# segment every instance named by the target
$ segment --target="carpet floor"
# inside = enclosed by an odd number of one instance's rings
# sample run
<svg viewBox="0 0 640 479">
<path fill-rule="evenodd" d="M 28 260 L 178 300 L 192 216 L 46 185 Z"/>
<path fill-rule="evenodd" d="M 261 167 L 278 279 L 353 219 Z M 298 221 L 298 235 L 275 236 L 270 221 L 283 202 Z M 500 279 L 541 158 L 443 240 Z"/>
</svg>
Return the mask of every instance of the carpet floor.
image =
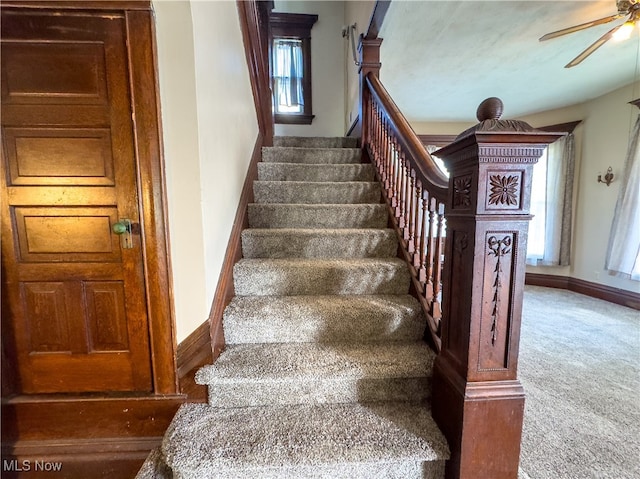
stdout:
<svg viewBox="0 0 640 479">
<path fill-rule="evenodd" d="M 632 309 L 564 290 L 527 286 L 524 301 L 519 366 L 519 376 L 526 393 L 520 479 L 640 479 L 640 313 Z"/>
</svg>

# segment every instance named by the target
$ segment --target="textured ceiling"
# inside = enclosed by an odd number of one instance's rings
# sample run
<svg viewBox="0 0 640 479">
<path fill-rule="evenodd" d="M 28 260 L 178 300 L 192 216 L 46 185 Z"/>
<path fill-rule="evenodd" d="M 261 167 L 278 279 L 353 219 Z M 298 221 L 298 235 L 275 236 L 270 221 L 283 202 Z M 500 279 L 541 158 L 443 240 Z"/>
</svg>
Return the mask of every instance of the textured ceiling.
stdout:
<svg viewBox="0 0 640 479">
<path fill-rule="evenodd" d="M 588 29 L 541 43 L 538 38 L 549 32 L 611 15 L 617 12 L 615 0 L 582 1 L 419 1 L 393 0 L 387 13 L 379 36 L 383 38 L 381 79 L 404 114 L 412 121 L 474 121 L 476 107 L 485 98 L 498 95 L 505 104 L 504 118 L 513 118 L 587 101 L 640 79 L 637 60 L 640 50 L 640 28 L 636 28 L 631 38 L 621 42 L 609 41 L 578 66 L 569 69 L 563 68 L 567 63 L 621 20 Z"/>
</svg>

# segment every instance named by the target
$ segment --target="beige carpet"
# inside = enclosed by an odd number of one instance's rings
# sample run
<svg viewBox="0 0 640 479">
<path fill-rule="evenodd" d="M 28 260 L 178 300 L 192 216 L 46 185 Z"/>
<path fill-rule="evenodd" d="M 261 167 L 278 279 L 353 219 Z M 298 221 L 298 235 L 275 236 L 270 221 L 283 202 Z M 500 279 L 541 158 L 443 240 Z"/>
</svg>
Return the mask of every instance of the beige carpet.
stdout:
<svg viewBox="0 0 640 479">
<path fill-rule="evenodd" d="M 519 374 L 527 395 L 521 458 L 521 479 L 640 479 L 640 312 L 634 310 L 567 291 L 537 287 L 526 287 L 520 349 Z"/>
</svg>

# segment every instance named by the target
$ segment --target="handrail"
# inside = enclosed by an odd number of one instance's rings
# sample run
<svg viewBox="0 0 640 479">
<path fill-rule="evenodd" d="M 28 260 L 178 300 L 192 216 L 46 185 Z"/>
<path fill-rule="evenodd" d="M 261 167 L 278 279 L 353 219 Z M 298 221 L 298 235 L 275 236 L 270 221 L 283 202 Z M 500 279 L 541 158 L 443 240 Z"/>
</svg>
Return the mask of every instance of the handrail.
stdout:
<svg viewBox="0 0 640 479">
<path fill-rule="evenodd" d="M 444 211 L 448 190 L 448 179 L 431 157 L 376 75 L 370 73 L 364 78 L 363 131 L 363 146 L 376 168 L 378 180 L 383 184 L 385 199 L 390 210 L 399 240 L 402 254 L 409 266 L 415 295 L 420 302 L 426 317 L 431 338 L 437 352 L 441 349 L 441 327 L 442 269 L 444 257 L 444 238 L 446 229 Z"/>
<path fill-rule="evenodd" d="M 366 83 L 376 102 L 382 105 L 396 136 L 403 146 L 415 161 L 415 166 L 429 186 L 429 190 L 438 200 L 445 202 L 448 189 L 448 178 L 437 165 L 418 137 L 377 76 L 370 73 L 365 78 Z"/>
</svg>

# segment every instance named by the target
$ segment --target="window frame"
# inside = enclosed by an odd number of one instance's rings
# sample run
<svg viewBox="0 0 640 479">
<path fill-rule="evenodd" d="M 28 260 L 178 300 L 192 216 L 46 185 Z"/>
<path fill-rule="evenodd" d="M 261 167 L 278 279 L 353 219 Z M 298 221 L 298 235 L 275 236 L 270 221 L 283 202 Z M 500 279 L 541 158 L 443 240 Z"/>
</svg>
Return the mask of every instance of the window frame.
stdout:
<svg viewBox="0 0 640 479">
<path fill-rule="evenodd" d="M 284 124 L 295 124 L 310 125 L 315 117 L 312 112 L 311 52 L 311 29 L 318 19 L 318 15 L 312 14 L 302 14 L 273 12 L 270 17 L 271 34 L 270 51 L 273 51 L 274 39 L 287 39 L 300 40 L 302 44 L 303 67 L 302 84 L 304 103 L 302 112 L 280 113 L 276 111 L 273 69 L 273 59 L 270 52 L 269 62 L 271 66 L 272 102 L 275 123 Z"/>
</svg>

